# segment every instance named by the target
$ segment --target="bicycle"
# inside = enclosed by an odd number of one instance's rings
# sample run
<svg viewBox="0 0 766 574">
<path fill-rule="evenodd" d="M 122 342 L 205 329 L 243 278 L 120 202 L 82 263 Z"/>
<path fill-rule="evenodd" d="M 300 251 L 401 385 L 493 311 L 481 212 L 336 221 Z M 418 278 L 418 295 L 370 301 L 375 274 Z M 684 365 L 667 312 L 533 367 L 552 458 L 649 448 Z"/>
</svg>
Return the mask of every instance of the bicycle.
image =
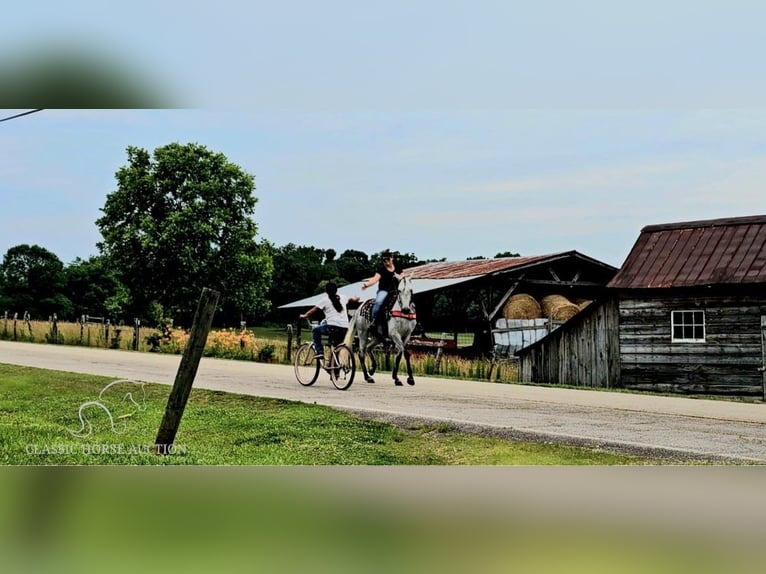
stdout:
<svg viewBox="0 0 766 574">
<path fill-rule="evenodd" d="M 328 339 L 328 343 L 325 347 L 324 357 L 316 357 L 315 348 L 313 342 L 304 343 L 296 349 L 294 365 L 295 374 L 299 383 L 304 386 L 311 386 L 316 382 L 321 368 L 328 373 L 333 384 L 338 390 L 347 390 L 353 382 L 356 370 L 354 352 L 346 345 L 342 343 L 347 329 L 338 327 L 332 328 Z M 314 326 L 307 321 L 310 327 Z"/>
</svg>

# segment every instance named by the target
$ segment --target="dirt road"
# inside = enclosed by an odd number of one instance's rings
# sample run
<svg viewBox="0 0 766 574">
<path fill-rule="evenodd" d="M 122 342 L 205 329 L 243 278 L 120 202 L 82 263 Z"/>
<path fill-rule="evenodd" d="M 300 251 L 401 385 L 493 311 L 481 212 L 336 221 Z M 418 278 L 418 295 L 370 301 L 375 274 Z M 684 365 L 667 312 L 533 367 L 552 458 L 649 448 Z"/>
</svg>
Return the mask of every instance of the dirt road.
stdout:
<svg viewBox="0 0 766 574">
<path fill-rule="evenodd" d="M 206 358 L 202 360 L 194 387 L 321 404 L 359 413 L 369 417 L 396 422 L 415 420 L 448 422 L 467 430 L 495 433 L 510 437 L 598 447 L 619 452 L 665 457 L 671 460 L 698 460 L 766 463 L 766 405 L 725 401 L 553 388 L 419 377 L 415 386 L 394 387 L 388 372 L 378 373 L 375 384 L 366 384 L 359 374 L 348 391 L 337 391 L 323 372 L 313 387 L 301 387 L 288 366 Z M 0 362 L 12 364 L 168 384 L 172 384 L 180 360 L 177 356 L 66 346 L 0 342 Z"/>
</svg>

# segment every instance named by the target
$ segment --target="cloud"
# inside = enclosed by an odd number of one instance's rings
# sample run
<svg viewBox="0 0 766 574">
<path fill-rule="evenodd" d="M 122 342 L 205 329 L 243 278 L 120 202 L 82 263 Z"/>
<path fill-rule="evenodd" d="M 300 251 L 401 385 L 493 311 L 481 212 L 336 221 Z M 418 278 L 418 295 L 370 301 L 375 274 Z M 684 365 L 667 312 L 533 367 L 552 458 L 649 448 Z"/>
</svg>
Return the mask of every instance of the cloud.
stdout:
<svg viewBox="0 0 766 574">
<path fill-rule="evenodd" d="M 503 180 L 476 185 L 470 192 L 484 195 L 491 194 L 521 194 L 559 192 L 599 191 L 633 190 L 639 189 L 655 182 L 656 178 L 663 178 L 681 173 L 689 168 L 689 162 L 681 160 L 669 160 L 646 164 L 636 164 L 597 166 L 564 174 L 556 174 Z"/>
</svg>

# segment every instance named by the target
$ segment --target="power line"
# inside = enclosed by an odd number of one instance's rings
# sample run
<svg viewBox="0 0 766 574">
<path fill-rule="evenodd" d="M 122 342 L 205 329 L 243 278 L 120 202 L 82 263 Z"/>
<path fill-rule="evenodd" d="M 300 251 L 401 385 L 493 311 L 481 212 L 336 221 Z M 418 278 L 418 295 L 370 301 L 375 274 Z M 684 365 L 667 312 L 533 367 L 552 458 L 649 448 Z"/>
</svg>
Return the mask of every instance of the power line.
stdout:
<svg viewBox="0 0 766 574">
<path fill-rule="evenodd" d="M 34 109 L 29 111 L 21 113 L 11 116 L 0 119 L 0 122 L 2 122 L 17 118 L 35 113 L 41 111 L 43 111 L 43 109 Z"/>
</svg>

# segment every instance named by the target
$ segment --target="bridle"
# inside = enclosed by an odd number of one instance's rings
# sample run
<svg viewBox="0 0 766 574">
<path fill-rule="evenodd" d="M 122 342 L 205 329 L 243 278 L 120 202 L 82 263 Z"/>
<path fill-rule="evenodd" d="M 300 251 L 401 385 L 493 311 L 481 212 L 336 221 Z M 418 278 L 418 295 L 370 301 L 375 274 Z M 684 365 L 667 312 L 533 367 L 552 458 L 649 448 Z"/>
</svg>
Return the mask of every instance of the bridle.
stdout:
<svg viewBox="0 0 766 574">
<path fill-rule="evenodd" d="M 416 320 L 416 315 L 414 310 L 410 305 L 410 312 L 404 314 L 403 308 L 402 297 L 403 291 L 398 289 L 397 285 L 397 296 L 395 308 L 391 312 L 391 316 L 401 318 L 412 320 Z M 410 299 L 411 297 L 411 289 L 410 291 Z M 396 308 L 398 305 L 398 309 Z"/>
</svg>

